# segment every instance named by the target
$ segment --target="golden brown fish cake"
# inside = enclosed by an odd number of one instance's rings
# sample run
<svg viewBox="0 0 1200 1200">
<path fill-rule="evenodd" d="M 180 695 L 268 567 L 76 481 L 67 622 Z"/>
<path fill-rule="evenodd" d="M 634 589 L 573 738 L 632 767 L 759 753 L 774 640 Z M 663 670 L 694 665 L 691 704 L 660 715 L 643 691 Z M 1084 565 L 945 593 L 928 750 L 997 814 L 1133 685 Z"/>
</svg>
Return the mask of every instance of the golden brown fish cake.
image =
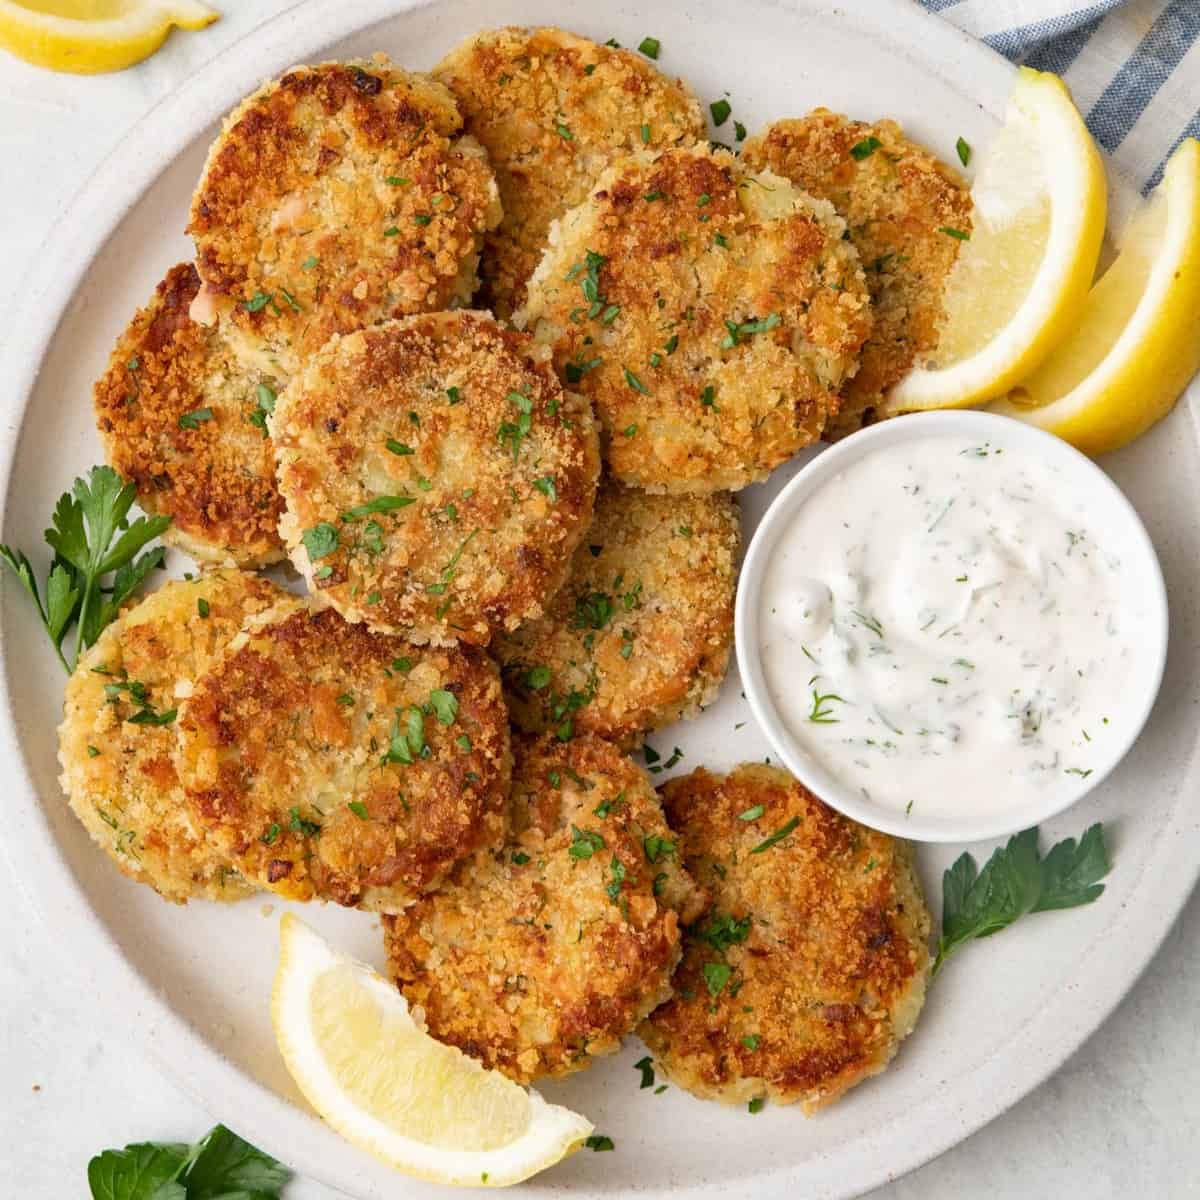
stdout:
<svg viewBox="0 0 1200 1200">
<path fill-rule="evenodd" d="M 219 328 L 191 321 L 188 310 L 201 285 L 193 264 L 178 264 L 169 270 L 146 307 L 138 311 L 117 342 L 104 375 L 96 382 L 93 393 L 97 423 L 109 462 L 122 477 L 137 484 L 138 502 L 149 513 L 173 517 L 163 538 L 198 559 L 260 568 L 285 557 L 277 526 L 282 507 L 276 485 L 273 450 L 266 434 L 264 412 L 275 399 L 276 380 L 241 367 Z"/>
<path fill-rule="evenodd" d="M 752 169 L 773 171 L 814 195 L 830 201 L 847 223 L 851 241 L 860 254 L 873 304 L 874 328 L 863 349 L 860 369 L 843 390 L 841 410 L 826 434 L 834 439 L 869 423 L 884 393 L 908 372 L 917 357 L 937 347 L 945 285 L 962 243 L 950 230 L 969 235 L 972 227 L 972 200 L 962 177 L 923 147 L 908 139 L 895 121 L 862 122 L 819 108 L 804 118 L 777 122 L 745 143 L 741 155 Z"/>
<path fill-rule="evenodd" d="M 551 222 L 587 198 L 590 186 L 607 164 L 629 151 L 689 144 L 705 138 L 705 123 L 698 100 L 681 80 L 668 78 L 643 57 L 626 50 L 604 46 L 556 28 L 509 28 L 479 33 L 452 51 L 433 72 L 456 94 L 467 131 L 487 149 L 496 176 L 505 215 L 497 228 L 486 236 L 480 268 L 483 304 L 506 320 L 524 302 L 526 285 L 544 251 Z"/>
<path fill-rule="evenodd" d="M 672 1080 L 700 1097 L 741 1104 L 767 1097 L 782 1104 L 799 1101 L 808 1115 L 839 1098 L 849 1087 L 883 1070 L 916 1022 L 925 997 L 930 919 L 913 866 L 911 845 L 860 826 L 824 805 L 784 771 L 751 763 L 721 777 L 701 769 L 667 783 L 662 790 L 665 810 L 679 838 L 685 866 L 713 898 L 705 917 L 686 931 L 684 958 L 674 978 L 675 997 L 644 1021 L 638 1032 Z"/>
<path fill-rule="evenodd" d="M 471 300 L 482 235 L 500 219 L 498 191 L 485 154 L 473 139 L 461 137 L 461 118 L 450 91 L 429 77 L 405 72 L 378 55 L 375 59 L 297 67 L 258 89 L 231 112 L 211 149 L 193 199 L 188 230 L 196 242 L 198 271 L 205 285 L 201 307 L 232 318 L 234 346 L 246 361 L 287 378 L 334 333 L 350 331 L 390 317 L 445 309 Z"/>
<path fill-rule="evenodd" d="M 552 738 L 518 739 L 510 810 L 511 826 L 506 844 L 462 863 L 442 889 L 384 923 L 390 971 L 411 1005 L 420 1007 L 430 1033 L 518 1081 L 568 1074 L 617 1049 L 621 1038 L 670 993 L 670 974 L 680 954 L 679 922 L 699 913 L 703 899 L 681 867 L 657 797 L 644 772 L 611 744 L 584 735 L 564 744 Z"/>
<path fill-rule="evenodd" d="M 236 901 L 254 890 L 189 811 L 174 765 L 177 708 L 199 674 L 236 634 L 246 618 L 272 605 L 280 591 L 266 579 L 232 570 L 207 573 L 192 581 L 172 581 L 124 612 L 83 656 L 67 685 L 58 743 L 62 785 L 72 809 L 94 839 L 128 877 L 151 887 L 166 899 L 182 904 L 192 897 Z"/>
<path fill-rule="evenodd" d="M 591 520 L 599 463 L 598 439 L 590 408 L 578 395 L 562 391 L 544 349 L 482 314 L 462 311 L 414 317 L 332 340 L 280 397 L 271 424 L 278 457 L 279 481 L 288 509 L 281 528 L 295 563 L 317 595 L 348 618 L 422 642 L 486 644 L 493 633 L 537 615 L 565 576 L 574 550 Z"/>
<path fill-rule="evenodd" d="M 319 899 L 386 912 L 397 910 L 437 884 L 458 860 L 500 834 L 510 772 L 507 718 L 497 670 L 485 654 L 471 648 L 426 649 L 349 624 L 331 610 L 314 612 L 300 599 L 286 599 L 250 624 L 197 681 L 178 718 L 180 742 L 179 773 L 195 818 L 251 882 L 292 899 Z"/>
<path fill-rule="evenodd" d="M 551 600 L 546 615 L 495 641 L 494 652 L 500 661 L 512 717 L 526 731 L 580 730 L 622 742 L 697 712 L 712 700 L 725 674 L 732 644 L 736 565 L 740 535 L 737 507 L 728 493 L 673 497 L 653 495 L 608 481 L 601 487 L 592 526 L 574 556 L 567 581 Z"/>
<path fill-rule="evenodd" d="M 869 300 L 856 252 L 842 237 L 844 224 L 826 201 L 813 200 L 776 175 L 748 173 L 729 152 L 696 148 L 624 159 L 602 174 L 589 200 L 562 217 L 515 322 L 554 348 L 555 363 L 568 382 L 593 400 L 602 423 L 608 467 L 620 481 L 657 492 L 701 492 L 736 489 L 760 479 L 819 436 L 870 327 Z"/>
</svg>

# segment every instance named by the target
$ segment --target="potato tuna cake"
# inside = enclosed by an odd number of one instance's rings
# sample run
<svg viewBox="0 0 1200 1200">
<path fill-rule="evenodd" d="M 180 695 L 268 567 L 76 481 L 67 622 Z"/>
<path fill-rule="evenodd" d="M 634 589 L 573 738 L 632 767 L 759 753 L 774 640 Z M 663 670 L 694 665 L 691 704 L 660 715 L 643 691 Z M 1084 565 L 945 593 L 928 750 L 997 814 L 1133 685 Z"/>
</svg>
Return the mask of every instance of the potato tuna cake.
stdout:
<svg viewBox="0 0 1200 1200">
<path fill-rule="evenodd" d="M 555 595 L 544 617 L 530 622 L 495 643 L 514 720 L 526 730 L 585 731 L 622 742 L 696 712 L 713 699 L 726 670 L 732 643 L 734 594 L 739 536 L 738 511 L 728 493 L 678 497 L 656 496 L 607 481 L 598 495 L 594 521 L 573 559 L 569 579 Z"/>
<path fill-rule="evenodd" d="M 455 862 L 502 831 L 501 811 L 510 776 L 507 718 L 495 665 L 474 648 L 424 649 L 346 623 L 333 611 L 314 613 L 299 599 L 287 599 L 250 624 L 201 677 L 179 714 L 180 776 L 194 815 L 249 881 L 293 899 L 319 899 L 386 912 L 397 910 L 440 882 Z"/>
<path fill-rule="evenodd" d="M 528 303 L 514 320 L 554 347 L 555 363 L 568 382 L 593 400 L 604 428 L 609 469 L 620 481 L 658 492 L 700 492 L 739 488 L 760 479 L 820 435 L 870 326 L 867 290 L 854 248 L 842 238 L 845 226 L 827 202 L 813 200 L 773 174 L 748 174 L 728 152 L 698 148 L 625 159 L 603 174 L 588 201 L 564 216 L 529 287 Z"/>
<path fill-rule="evenodd" d="M 639 148 L 663 149 L 705 138 L 705 123 L 697 100 L 683 81 L 668 79 L 643 58 L 630 51 L 604 46 L 555 28 L 508 28 L 475 35 L 447 56 L 433 72 L 455 93 L 467 129 L 487 150 L 499 185 L 504 215 L 499 227 L 486 236 L 481 264 L 482 302 L 505 320 L 523 303 L 526 285 L 543 252 L 551 222 L 585 199 L 596 177 L 614 158 Z"/>
<path fill-rule="evenodd" d="M 257 568 L 285 557 L 276 527 L 282 507 L 275 481 L 274 455 L 266 432 L 265 415 L 275 400 L 275 379 L 241 368 L 220 329 L 192 322 L 188 312 L 201 284 L 191 263 L 171 267 L 145 309 L 139 310 L 115 345 L 106 371 L 93 387 L 96 418 L 109 462 L 122 477 L 136 483 L 139 503 L 146 511 L 174 518 L 163 538 L 199 559 Z"/>
<path fill-rule="evenodd" d="M 686 934 L 684 958 L 674 980 L 676 997 L 652 1014 L 638 1031 L 672 1080 L 698 1096 L 740 1104 L 766 1097 L 781 1103 L 799 1102 L 808 1114 L 834 1101 L 857 1082 L 884 1069 L 917 1020 L 926 990 L 930 920 L 913 866 L 910 845 L 858 825 L 829 809 L 785 772 L 754 763 L 721 778 L 701 769 L 664 785 L 664 806 L 679 838 L 684 865 L 712 895 L 711 908 Z"/>
<path fill-rule="evenodd" d="M 386 318 L 466 304 L 474 291 L 481 236 L 499 220 L 500 208 L 494 176 L 478 143 L 460 136 L 461 120 L 453 98 L 444 86 L 427 77 L 402 71 L 380 56 L 376 59 L 296 68 L 255 92 L 231 113 L 213 144 L 193 199 L 189 227 L 196 244 L 198 269 L 205 286 L 203 308 L 232 317 L 235 346 L 249 363 L 287 377 L 334 332 L 354 330 Z"/>
<path fill-rule="evenodd" d="M 336 339 L 314 358 L 279 399 L 271 425 L 278 455 L 280 484 L 288 509 L 281 527 L 294 561 L 318 596 L 348 618 L 422 642 L 487 644 L 492 634 L 538 615 L 569 569 L 571 555 L 591 520 L 599 463 L 598 439 L 588 404 L 560 387 L 546 353 L 521 334 L 502 328 L 483 313 L 457 312 L 414 317 Z"/>
<path fill-rule="evenodd" d="M 860 254 L 873 304 L 874 329 L 863 349 L 860 369 L 843 390 L 842 407 L 827 433 L 837 438 L 868 423 L 886 391 L 907 373 L 916 359 L 936 347 L 942 318 L 944 287 L 963 240 L 972 229 L 970 192 L 959 176 L 928 151 L 904 136 L 898 123 L 888 120 L 868 124 L 819 108 L 804 118 L 777 122 L 744 144 L 742 157 L 753 170 L 772 170 L 817 197 L 829 200 L 846 221 L 851 241 Z"/>
<path fill-rule="evenodd" d="M 549 737 L 518 741 L 508 843 L 461 864 L 446 886 L 385 923 L 389 968 L 408 1001 L 422 1010 L 430 1033 L 521 1082 L 574 1072 L 618 1048 L 621 1038 L 670 993 L 669 977 L 680 953 L 679 922 L 697 914 L 702 899 L 681 867 L 657 798 L 644 773 L 612 745 L 586 736 L 564 744 Z"/>
<path fill-rule="evenodd" d="M 230 570 L 203 575 L 194 581 L 170 581 L 110 624 L 80 661 L 67 686 L 60 736 L 61 781 L 71 807 L 91 835 L 126 875 L 155 889 L 163 898 L 183 904 L 190 898 L 237 900 L 254 890 L 188 809 L 174 766 L 177 708 L 197 677 L 238 631 L 246 617 L 268 607 L 280 593 L 268 580 Z"/>
</svg>

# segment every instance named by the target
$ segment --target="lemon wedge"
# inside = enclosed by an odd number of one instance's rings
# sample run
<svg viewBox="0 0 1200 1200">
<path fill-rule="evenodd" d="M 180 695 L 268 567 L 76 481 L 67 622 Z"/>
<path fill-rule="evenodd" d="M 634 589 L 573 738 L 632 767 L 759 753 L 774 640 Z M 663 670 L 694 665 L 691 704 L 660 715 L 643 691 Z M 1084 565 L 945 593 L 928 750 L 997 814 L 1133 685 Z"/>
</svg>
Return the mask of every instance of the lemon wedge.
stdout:
<svg viewBox="0 0 1200 1200">
<path fill-rule="evenodd" d="M 173 26 L 197 31 L 217 20 L 220 14 L 197 0 L 0 0 L 0 46 L 30 63 L 56 71 L 88 74 L 118 71 L 148 57 L 158 49 Z"/>
<path fill-rule="evenodd" d="M 973 191 L 973 228 L 946 283 L 944 320 L 937 349 L 896 384 L 885 400 L 883 415 L 937 408 L 964 407 L 996 399 L 1033 371 L 1073 328 L 1084 305 L 1095 272 L 1106 220 L 1106 182 L 1100 155 L 1061 78 L 1022 67 L 1006 113 L 1005 124 L 982 155 Z"/>
<path fill-rule="evenodd" d="M 1200 141 L 1187 139 L 1168 161 L 1161 183 L 1134 216 L 1118 246 L 1118 255 L 1091 291 L 1074 333 L 1029 377 L 992 408 L 1056 434 L 1092 456 L 1126 445 L 1167 414 L 1200 365 Z"/>
<path fill-rule="evenodd" d="M 400 1170 L 429 1181 L 446 1184 L 500 1186 L 518 1183 L 576 1151 L 594 1129 L 584 1117 L 544 1099 L 426 1034 L 396 988 L 369 968 L 338 954 L 308 926 L 288 913 L 281 921 L 281 952 L 273 989 L 272 1016 L 277 1041 L 291 1075 L 317 1112 L 349 1141 Z"/>
</svg>

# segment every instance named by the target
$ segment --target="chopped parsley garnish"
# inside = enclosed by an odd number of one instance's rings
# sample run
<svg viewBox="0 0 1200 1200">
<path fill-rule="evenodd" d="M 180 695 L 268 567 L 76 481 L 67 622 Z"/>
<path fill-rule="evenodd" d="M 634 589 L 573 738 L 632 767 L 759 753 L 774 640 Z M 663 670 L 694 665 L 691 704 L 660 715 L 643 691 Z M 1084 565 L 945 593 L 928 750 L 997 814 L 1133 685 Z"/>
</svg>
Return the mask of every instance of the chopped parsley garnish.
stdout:
<svg viewBox="0 0 1200 1200">
<path fill-rule="evenodd" d="M 742 141 L 747 137 L 747 131 L 745 125 L 739 121 L 735 121 L 734 125 L 735 131 L 735 136 L 737 141 Z"/>
<path fill-rule="evenodd" d="M 530 856 L 526 853 L 522 851 L 517 851 L 512 854 L 511 859 L 512 863 L 519 866 L 527 864 L 530 860 Z"/>
<path fill-rule="evenodd" d="M 432 222 L 432 214 L 416 214 L 413 219 L 416 224 L 420 226 L 426 226 Z"/>
<path fill-rule="evenodd" d="M 315 256 L 309 256 L 301 265 L 302 270 L 307 271 L 316 267 L 319 263 L 319 259 Z"/>
<path fill-rule="evenodd" d="M 638 47 L 640 53 L 653 60 L 657 60 L 660 52 L 660 42 L 657 38 L 649 37 L 643 38 Z"/>
<path fill-rule="evenodd" d="M 605 848 L 606 844 L 602 836 L 594 831 L 583 830 L 572 824 L 572 842 L 568 850 L 570 857 L 576 860 L 587 860 L 592 858 L 596 851 Z"/>
<path fill-rule="evenodd" d="M 614 1150 L 615 1146 L 612 1138 L 606 1135 L 593 1134 L 586 1138 L 584 1144 L 586 1148 L 598 1152 Z"/>
<path fill-rule="evenodd" d="M 277 397 L 275 392 L 265 384 L 259 383 L 256 388 L 256 406 L 247 419 L 251 424 L 260 429 L 264 438 L 268 436 L 266 417 L 274 412 Z"/>
<path fill-rule="evenodd" d="M 728 241 L 724 234 L 718 232 L 714 234 L 713 240 L 714 244 L 722 248 L 728 248 Z"/>
<path fill-rule="evenodd" d="M 552 674 L 550 667 L 539 665 L 530 669 L 525 676 L 525 684 L 533 690 L 541 690 L 551 682 Z"/>
<path fill-rule="evenodd" d="M 857 161 L 861 161 L 869 157 L 882 145 L 881 141 L 873 136 L 869 136 L 850 147 L 850 155 Z"/>
<path fill-rule="evenodd" d="M 741 1044 L 747 1049 L 751 1051 L 756 1051 L 759 1047 L 761 1039 L 759 1034 L 743 1036 L 740 1040 Z"/>
<path fill-rule="evenodd" d="M 408 178 L 392 175 L 386 177 L 385 182 L 392 186 L 406 186 L 409 182 Z"/>
<path fill-rule="evenodd" d="M 272 823 L 263 835 L 258 839 L 265 845 L 272 845 L 277 841 L 281 831 L 281 826 L 277 823 Z"/>
<path fill-rule="evenodd" d="M 445 390 L 450 405 L 453 406 L 461 402 L 461 391 L 457 386 L 453 386 Z"/>
<path fill-rule="evenodd" d="M 181 429 L 188 430 L 197 430 L 201 424 L 213 420 L 213 413 L 211 408 L 206 407 L 184 413 L 178 419 L 178 424 Z"/>
<path fill-rule="evenodd" d="M 439 723 L 444 726 L 448 726 L 454 723 L 459 709 L 459 704 L 457 698 L 452 692 L 442 689 L 436 689 L 430 693 L 430 704 Z"/>
<path fill-rule="evenodd" d="M 622 886 L 626 876 L 626 868 L 614 854 L 610 864 L 611 880 L 606 887 L 606 893 L 614 903 L 618 903 Z"/>
<path fill-rule="evenodd" d="M 762 1111 L 765 1104 L 765 1099 L 760 1096 L 749 1101 L 748 1106 L 748 1112 L 753 1115 L 757 1114 Z"/>
<path fill-rule="evenodd" d="M 383 236 L 388 237 L 396 237 L 400 232 L 398 226 L 390 226 L 383 231 Z"/>
<path fill-rule="evenodd" d="M 609 623 L 614 611 L 612 599 L 608 594 L 596 591 L 585 594 L 577 598 L 575 610 L 571 620 L 571 627 L 576 629 L 587 628 L 600 631 Z"/>
<path fill-rule="evenodd" d="M 673 854 L 676 848 L 676 843 L 659 835 L 649 835 L 643 838 L 643 849 L 647 860 L 651 865 L 655 865 L 663 858 Z"/>
<path fill-rule="evenodd" d="M 405 709 L 396 708 L 389 736 L 389 747 L 381 759 L 381 764 L 398 763 L 410 765 L 419 757 L 425 756 L 427 745 L 424 729 L 424 715 L 419 707 L 412 705 Z"/>
<path fill-rule="evenodd" d="M 360 801 L 351 801 L 347 803 L 347 808 L 357 817 L 361 820 L 369 820 L 369 814 L 366 805 Z"/>
<path fill-rule="evenodd" d="M 738 819 L 745 822 L 751 822 L 757 820 L 764 815 L 765 809 L 764 805 L 758 804 L 740 813 Z"/>
<path fill-rule="evenodd" d="M 400 657 L 392 660 L 390 665 L 392 670 L 405 674 L 412 670 L 414 664 L 412 660 L 406 657 Z"/>
<path fill-rule="evenodd" d="M 554 478 L 551 476 L 544 476 L 533 481 L 533 486 L 553 503 L 557 501 L 557 493 Z"/>
<path fill-rule="evenodd" d="M 724 99 L 710 103 L 709 107 L 714 126 L 718 127 L 722 126 L 731 114 L 732 109 L 728 101 Z"/>
<path fill-rule="evenodd" d="M 750 854 L 759 854 L 769 849 L 784 839 L 796 829 L 800 822 L 799 816 L 795 816 L 752 849 Z"/>
<path fill-rule="evenodd" d="M 555 124 L 555 129 L 559 136 L 566 140 L 573 140 L 573 135 L 568 127 L 564 124 L 560 122 Z"/>
<path fill-rule="evenodd" d="M 939 227 L 938 231 L 959 240 L 963 241 L 970 240 L 970 233 L 965 231 L 950 227 Z"/>
<path fill-rule="evenodd" d="M 89 744 L 86 746 L 88 757 L 93 758 L 99 756 L 101 752 L 98 748 L 93 745 Z"/>
<path fill-rule="evenodd" d="M 640 133 L 642 144 L 649 144 L 651 137 L 651 127 L 649 124 L 643 123 L 640 128 Z"/>
<path fill-rule="evenodd" d="M 660 190 L 654 190 L 647 193 L 643 197 L 646 202 L 652 202 L 666 198 L 665 197 L 665 193 Z"/>
<path fill-rule="evenodd" d="M 301 817 L 299 807 L 294 806 L 289 809 L 289 821 L 288 828 L 293 833 L 309 836 L 314 836 L 320 833 L 322 826 L 318 823 Z"/>
<path fill-rule="evenodd" d="M 402 443 L 392 438 L 388 438 L 385 443 L 386 448 L 393 454 L 399 456 L 409 456 L 415 454 L 415 450 L 407 444 Z"/>
<path fill-rule="evenodd" d="M 326 522 L 322 522 L 304 532 L 301 539 L 311 561 L 316 561 L 333 553 L 339 548 L 339 537 L 337 529 L 332 525 Z"/>
<path fill-rule="evenodd" d="M 503 422 L 500 426 L 498 435 L 501 445 L 508 444 L 515 462 L 519 460 L 521 444 L 524 438 L 529 435 L 532 427 L 532 414 L 533 402 L 531 398 L 517 391 L 511 391 L 505 398 L 517 408 L 517 419 L 513 422 Z"/>
<path fill-rule="evenodd" d="M 649 390 L 636 374 L 627 367 L 624 367 L 624 377 L 627 384 L 630 388 L 644 395 L 652 395 Z"/>
<path fill-rule="evenodd" d="M 956 150 L 959 160 L 964 167 L 968 166 L 972 155 L 972 149 L 969 143 L 961 136 L 956 139 Z"/>
<path fill-rule="evenodd" d="M 273 300 L 273 294 L 265 293 L 259 289 L 250 300 L 242 302 L 242 307 L 247 311 L 251 313 L 256 313 L 262 309 Z"/>
<path fill-rule="evenodd" d="M 723 991 L 731 978 L 733 969 L 727 963 L 716 961 L 703 964 L 702 972 L 709 994 L 715 998 Z"/>
<path fill-rule="evenodd" d="M 744 942 L 748 936 L 752 921 L 750 915 L 740 918 L 735 918 L 729 914 L 715 913 L 702 924 L 691 930 L 693 936 L 709 945 L 721 954 L 732 945 Z"/>
<path fill-rule="evenodd" d="M 762 319 L 753 319 L 737 324 L 726 319 L 725 324 L 727 332 L 721 343 L 721 348 L 726 349 L 736 346 L 741 338 L 772 330 L 780 324 L 780 318 L 777 313 L 773 313 Z"/>
<path fill-rule="evenodd" d="M 634 1069 L 641 1071 L 641 1081 L 639 1086 L 639 1090 L 651 1088 L 655 1085 L 656 1079 L 651 1057 L 647 1055 L 634 1064 Z"/>
<path fill-rule="evenodd" d="M 700 398 L 700 402 L 703 407 L 713 408 L 715 411 L 719 411 L 715 403 L 715 386 L 711 385 L 707 385 L 702 392 Z"/>
<path fill-rule="evenodd" d="M 381 495 L 364 504 L 357 506 L 342 513 L 340 518 L 345 522 L 355 522 L 365 517 L 373 514 L 397 510 L 408 506 L 416 502 L 413 496 Z"/>
</svg>

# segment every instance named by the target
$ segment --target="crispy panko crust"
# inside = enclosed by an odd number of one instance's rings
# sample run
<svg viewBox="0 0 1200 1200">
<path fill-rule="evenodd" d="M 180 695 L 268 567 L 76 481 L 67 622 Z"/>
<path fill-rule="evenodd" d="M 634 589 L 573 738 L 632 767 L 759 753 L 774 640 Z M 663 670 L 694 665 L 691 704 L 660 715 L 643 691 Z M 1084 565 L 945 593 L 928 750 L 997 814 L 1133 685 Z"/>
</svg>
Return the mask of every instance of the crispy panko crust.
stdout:
<svg viewBox="0 0 1200 1200">
<path fill-rule="evenodd" d="M 618 480 L 658 492 L 702 492 L 740 488 L 763 477 L 819 436 L 870 327 L 867 291 L 856 253 L 842 237 L 844 225 L 827 202 L 812 200 L 775 175 L 750 175 L 729 152 L 695 148 L 624 159 L 602 174 L 589 200 L 562 217 L 515 322 L 553 346 L 556 366 L 593 401 L 604 428 L 607 463 Z"/>
<path fill-rule="evenodd" d="M 485 154 L 473 139 L 460 137 L 461 118 L 450 91 L 429 77 L 405 72 L 379 56 L 370 60 L 297 67 L 257 90 L 231 113 L 211 149 L 193 199 L 188 230 L 196 242 L 198 271 L 218 312 L 232 317 L 235 347 L 247 361 L 287 377 L 334 333 L 350 331 L 389 317 L 443 309 L 470 301 L 483 233 L 500 220 L 499 193 Z"/>
<path fill-rule="evenodd" d="M 945 282 L 957 258 L 962 240 L 942 231 L 952 229 L 969 234 L 972 227 L 972 200 L 962 177 L 926 149 L 906 138 L 895 121 L 860 122 L 819 107 L 804 118 L 778 121 L 744 144 L 742 157 L 753 170 L 770 170 L 816 196 L 830 201 L 846 221 L 852 243 L 859 252 L 873 303 L 874 329 L 863 349 L 860 369 L 843 390 L 841 409 L 826 433 L 832 440 L 870 423 L 885 392 L 908 372 L 917 357 L 936 347 L 942 318 Z"/>
<path fill-rule="evenodd" d="M 630 51 L 607 47 L 557 28 L 508 28 L 480 33 L 453 50 L 433 72 L 451 88 L 462 112 L 466 130 L 487 149 L 499 185 L 504 215 L 499 227 L 486 236 L 480 271 L 482 282 L 481 302 L 505 320 L 524 302 L 526 285 L 541 257 L 552 221 L 587 198 L 590 185 L 615 157 L 646 147 L 656 150 L 704 139 L 705 121 L 697 99 L 681 80 L 667 78 L 645 59 Z"/>
<path fill-rule="evenodd" d="M 334 605 L 345 618 L 422 642 L 487 644 L 492 634 L 538 615 L 566 575 L 573 552 L 591 521 L 599 468 L 598 437 L 589 405 L 576 394 L 562 391 L 544 350 L 483 314 L 462 311 L 409 318 L 332 340 L 280 397 L 271 423 L 287 513 L 280 527 L 295 563 L 321 601 Z M 387 511 L 357 512 L 373 503 L 393 504 Z M 319 527 L 325 541 L 305 533 Z"/>
<path fill-rule="evenodd" d="M 193 814 L 249 880 L 293 900 L 321 899 L 381 911 L 396 911 L 438 883 L 461 857 L 500 835 L 511 766 L 507 722 L 498 673 L 486 655 L 472 648 L 422 649 L 347 623 L 333 611 L 314 612 L 301 600 L 289 598 L 251 623 L 201 677 L 179 715 L 180 773 Z"/>
<path fill-rule="evenodd" d="M 71 807 L 91 835 L 127 876 L 151 887 L 164 898 L 182 904 L 192 897 L 236 901 L 254 890 L 188 809 L 175 769 L 176 729 L 175 720 L 148 722 L 143 711 L 161 720 L 189 693 L 196 677 L 237 633 L 245 619 L 275 602 L 280 590 L 263 578 L 227 569 L 202 575 L 194 581 L 172 581 L 128 610 L 105 629 L 93 647 L 83 655 L 67 685 L 59 735 L 61 782 Z"/>
<path fill-rule="evenodd" d="M 520 1082 L 568 1074 L 613 1051 L 640 1019 L 670 994 L 669 978 L 680 952 L 679 922 L 699 913 L 704 900 L 680 865 L 659 802 L 644 772 L 611 744 L 584 735 L 564 744 L 551 737 L 517 740 L 508 842 L 461 864 L 444 888 L 384 923 L 390 971 L 412 1007 L 423 1014 L 431 1034 Z"/>
<path fill-rule="evenodd" d="M 684 958 L 674 978 L 676 997 L 652 1014 L 638 1031 L 672 1080 L 698 1096 L 739 1104 L 765 1096 L 779 1103 L 799 1102 L 807 1115 L 831 1103 L 856 1083 L 883 1070 L 914 1025 L 923 1003 L 928 972 L 930 919 L 913 866 L 911 845 L 860 826 L 828 808 L 784 771 L 750 763 L 722 778 L 701 769 L 667 783 L 662 790 L 665 810 L 680 839 L 685 867 L 711 892 L 712 904 L 702 920 L 686 930 Z M 764 842 L 796 821 L 790 832 L 764 849 Z"/>
<path fill-rule="evenodd" d="M 593 523 L 573 559 L 568 580 L 551 601 L 546 615 L 497 640 L 493 649 L 501 664 L 513 719 L 526 731 L 579 730 L 626 743 L 645 732 L 698 713 L 714 697 L 727 668 L 732 643 L 736 566 L 740 535 L 737 507 L 728 493 L 673 497 L 653 495 L 608 481 L 600 489 Z"/>
<path fill-rule="evenodd" d="M 259 409 L 257 388 L 261 384 L 274 394 L 275 380 L 241 367 L 218 327 L 192 322 L 188 312 L 201 284 L 192 264 L 178 264 L 169 270 L 146 307 L 138 311 L 117 342 L 106 370 L 93 389 L 96 420 L 109 462 L 122 477 L 137 484 L 138 502 L 149 513 L 169 515 L 174 519 L 163 537 L 198 559 L 248 567 L 261 567 L 285 557 L 276 526 L 283 507 L 276 487 L 273 451 L 264 431 L 249 420 Z"/>
</svg>

